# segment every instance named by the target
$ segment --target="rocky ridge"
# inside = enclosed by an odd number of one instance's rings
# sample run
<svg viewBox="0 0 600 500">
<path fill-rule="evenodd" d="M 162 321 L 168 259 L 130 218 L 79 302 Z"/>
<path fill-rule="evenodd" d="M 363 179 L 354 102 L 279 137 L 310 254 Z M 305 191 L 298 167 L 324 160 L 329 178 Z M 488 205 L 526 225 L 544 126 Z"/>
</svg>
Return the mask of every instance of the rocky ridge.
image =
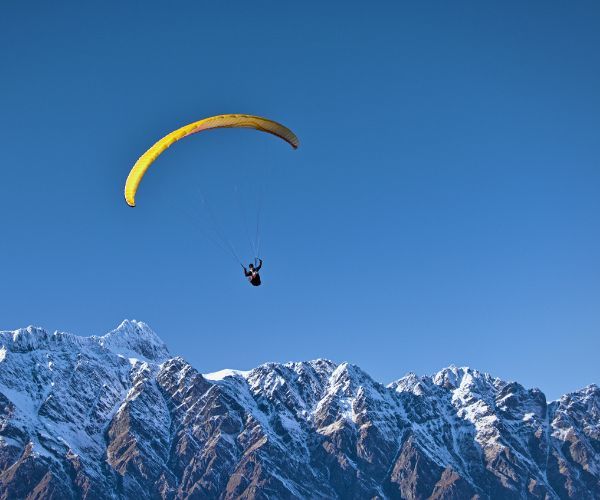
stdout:
<svg viewBox="0 0 600 500">
<path fill-rule="evenodd" d="M 284 364 L 268 363 L 248 372 L 229 370 L 203 375 L 179 357 L 172 357 L 161 339 L 144 323 L 126 320 L 115 330 L 101 337 L 83 337 L 31 327 L 0 333 L 0 498 L 295 498 L 600 498 L 600 389 L 594 384 L 549 403 L 541 391 L 501 380 L 469 368 L 449 367 L 432 376 L 408 375 L 385 387 L 356 366 L 324 360 Z"/>
</svg>

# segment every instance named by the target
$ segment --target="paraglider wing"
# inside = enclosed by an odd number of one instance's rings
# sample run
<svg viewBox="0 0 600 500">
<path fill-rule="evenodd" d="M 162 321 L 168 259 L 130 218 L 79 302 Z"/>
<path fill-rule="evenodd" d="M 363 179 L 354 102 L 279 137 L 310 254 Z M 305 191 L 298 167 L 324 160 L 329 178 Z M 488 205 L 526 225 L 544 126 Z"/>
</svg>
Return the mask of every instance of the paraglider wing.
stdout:
<svg viewBox="0 0 600 500">
<path fill-rule="evenodd" d="M 125 200 L 129 206 L 135 207 L 135 196 L 139 185 L 145 173 L 153 162 L 172 144 L 185 137 L 205 130 L 217 128 L 251 128 L 272 134 L 288 142 L 295 150 L 299 144 L 298 139 L 293 132 L 283 125 L 265 118 L 250 115 L 236 114 L 227 114 L 207 118 L 182 127 L 170 133 L 158 141 L 140 157 L 133 167 L 128 176 L 125 187 Z"/>
</svg>

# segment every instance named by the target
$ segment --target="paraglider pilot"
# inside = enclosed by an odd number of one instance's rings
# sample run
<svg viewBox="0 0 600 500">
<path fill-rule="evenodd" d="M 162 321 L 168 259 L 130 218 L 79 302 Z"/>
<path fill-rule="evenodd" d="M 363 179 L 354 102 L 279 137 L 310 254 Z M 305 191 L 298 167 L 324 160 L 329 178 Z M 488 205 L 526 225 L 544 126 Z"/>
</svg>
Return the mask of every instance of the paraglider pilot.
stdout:
<svg viewBox="0 0 600 500">
<path fill-rule="evenodd" d="M 261 286 L 261 279 L 259 274 L 259 270 L 261 269 L 263 263 L 262 259 L 258 258 L 259 264 L 256 268 L 252 263 L 249 264 L 248 269 L 242 265 L 244 271 L 244 275 L 247 277 L 249 282 L 254 286 Z"/>
</svg>

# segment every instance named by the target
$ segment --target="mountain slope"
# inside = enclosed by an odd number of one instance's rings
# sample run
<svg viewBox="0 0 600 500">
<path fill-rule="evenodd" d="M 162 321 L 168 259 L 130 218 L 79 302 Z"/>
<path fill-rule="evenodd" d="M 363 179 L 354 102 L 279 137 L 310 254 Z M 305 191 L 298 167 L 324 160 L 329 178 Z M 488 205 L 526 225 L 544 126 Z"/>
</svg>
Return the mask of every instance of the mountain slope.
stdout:
<svg viewBox="0 0 600 500">
<path fill-rule="evenodd" d="M 5 498 L 495 498 L 600 498 L 600 389 L 593 385 L 548 404 L 543 393 L 466 368 L 449 367 L 432 376 L 408 375 L 385 387 L 356 366 L 323 360 L 284 364 L 268 363 L 246 373 L 227 370 L 204 376 L 180 358 L 172 357 L 160 339 L 142 322 L 126 321 L 104 337 L 82 337 L 30 327 L 12 332 L 0 332 L 0 497 Z"/>
</svg>

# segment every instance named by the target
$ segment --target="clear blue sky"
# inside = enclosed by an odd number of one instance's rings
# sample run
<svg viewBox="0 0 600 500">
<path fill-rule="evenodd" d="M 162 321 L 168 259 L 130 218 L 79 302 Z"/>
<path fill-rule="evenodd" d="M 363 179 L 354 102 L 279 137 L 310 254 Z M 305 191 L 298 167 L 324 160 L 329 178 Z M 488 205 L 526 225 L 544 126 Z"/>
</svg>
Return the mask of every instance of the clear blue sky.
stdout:
<svg viewBox="0 0 600 500">
<path fill-rule="evenodd" d="M 11 329 L 31 324 L 87 335 L 104 333 L 125 318 L 147 321 L 176 353 L 206 372 L 228 367 L 246 369 L 263 362 L 327 358 L 357 363 L 379 380 L 386 383 L 408 372 L 429 373 L 455 362 L 544 389 L 551 398 L 600 379 L 600 5 L 597 1 L 409 2 L 41 2 L 4 4 L 0 21 L 0 187 L 0 329 Z M 246 240 L 231 193 L 236 182 L 245 191 L 251 175 L 269 171 L 265 214 L 263 287 L 255 290 L 244 281 L 238 265 L 206 238 L 197 216 L 201 189 L 241 250 Z M 163 133 L 209 115 L 232 112 L 260 114 L 290 125 L 302 140 L 298 152 L 270 136 L 244 130 L 222 130 L 192 137 L 168 150 L 151 168 L 138 194 L 138 209 L 128 209 L 122 195 L 124 180 L 137 157 Z"/>
</svg>

